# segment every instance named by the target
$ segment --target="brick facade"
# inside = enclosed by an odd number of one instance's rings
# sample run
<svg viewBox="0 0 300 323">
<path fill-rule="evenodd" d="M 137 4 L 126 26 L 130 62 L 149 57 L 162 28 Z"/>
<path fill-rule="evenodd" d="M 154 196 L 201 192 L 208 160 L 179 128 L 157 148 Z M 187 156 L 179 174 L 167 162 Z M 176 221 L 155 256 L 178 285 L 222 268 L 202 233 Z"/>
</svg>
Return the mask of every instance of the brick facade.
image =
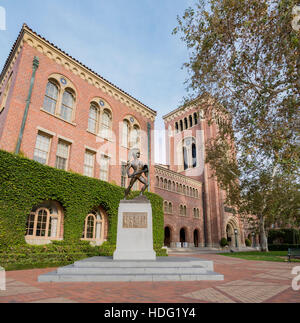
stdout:
<svg viewBox="0 0 300 323">
<path fill-rule="evenodd" d="M 20 150 L 28 158 L 33 159 L 35 151 L 38 134 L 46 135 L 51 140 L 46 164 L 55 168 L 58 143 L 62 140 L 70 145 L 67 170 L 84 175 L 85 151 L 95 152 L 96 159 L 93 176 L 98 179 L 100 175 L 99 155 L 104 154 L 110 158 L 108 182 L 121 185 L 122 162 L 126 162 L 129 158 L 130 149 L 122 145 L 122 128 L 124 118 L 140 127 L 140 139 L 141 159 L 150 166 L 150 190 L 163 197 L 165 201 L 165 244 L 171 246 L 192 246 L 205 247 L 219 246 L 219 240 L 234 229 L 238 230 L 239 246 L 244 244 L 243 230 L 238 217 L 226 212 L 224 201 L 224 195 L 213 178 L 210 168 L 205 162 L 205 142 L 215 135 L 217 130 L 216 125 L 209 125 L 201 116 L 201 107 L 205 104 L 209 104 L 209 100 L 187 107 L 181 107 L 165 116 L 166 143 L 168 166 L 154 165 L 153 133 L 156 112 L 100 76 L 31 30 L 28 26 L 24 25 L 13 47 L 0 76 L 0 149 L 15 152 L 29 92 L 34 58 L 38 57 L 39 65 L 36 73 Z M 48 82 L 53 76 L 57 77 L 58 83 L 62 82 L 71 87 L 75 98 L 75 103 L 71 120 L 66 121 L 58 115 L 45 111 L 44 106 L 45 95 Z M 93 100 L 104 100 L 111 110 L 111 138 L 107 139 L 88 131 L 90 105 Z M 186 152 L 189 156 L 188 166 L 183 164 L 182 142 L 187 145 Z M 197 154 L 197 163 L 194 161 Z"/>
<path fill-rule="evenodd" d="M 203 116 L 202 110 L 205 105 L 213 105 L 212 101 L 207 97 L 187 107 L 183 107 L 171 112 L 164 117 L 165 125 L 168 170 L 162 171 L 161 167 L 156 167 L 156 176 L 162 177 L 168 181 L 177 176 L 179 183 L 186 182 L 190 186 L 194 186 L 198 188 L 198 198 L 192 197 L 188 194 L 184 194 L 180 188 L 177 188 L 177 182 L 174 190 L 164 189 L 159 182 L 155 187 L 155 192 L 174 205 L 172 216 L 168 214 L 165 215 L 165 231 L 171 229 L 171 234 L 170 243 L 167 241 L 171 246 L 182 245 L 183 240 L 190 246 L 219 247 L 219 243 L 222 237 L 228 237 L 234 247 L 236 246 L 235 239 L 238 246 L 244 246 L 244 234 L 242 224 L 238 216 L 232 213 L 230 209 L 224 204 L 225 198 L 225 194 L 219 187 L 216 181 L 213 177 L 209 165 L 205 163 L 205 144 L 216 135 L 217 129 L 217 124 L 213 123 L 209 125 Z M 187 215 L 183 217 L 180 213 L 180 203 L 187 205 Z M 199 218 L 195 218 L 193 212 L 194 208 L 198 208 L 200 213 Z M 185 231 L 185 237 L 180 233 L 181 229 Z M 233 232 L 237 229 L 237 234 Z"/>
</svg>

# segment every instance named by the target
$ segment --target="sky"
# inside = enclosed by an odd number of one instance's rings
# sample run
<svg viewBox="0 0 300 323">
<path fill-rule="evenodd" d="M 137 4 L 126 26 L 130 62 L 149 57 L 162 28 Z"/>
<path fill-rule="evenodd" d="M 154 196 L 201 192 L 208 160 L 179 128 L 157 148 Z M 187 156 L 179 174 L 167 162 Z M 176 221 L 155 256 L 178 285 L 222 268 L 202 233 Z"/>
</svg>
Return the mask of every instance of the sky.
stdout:
<svg viewBox="0 0 300 323">
<path fill-rule="evenodd" d="M 117 86 L 157 112 L 155 130 L 164 129 L 162 116 L 179 107 L 186 93 L 184 82 L 188 76 L 186 70 L 182 68 L 184 62 L 188 61 L 188 52 L 179 35 L 172 35 L 172 31 L 177 25 L 177 15 L 181 16 L 188 7 L 194 5 L 195 0 L 88 0 L 84 1 L 76 0 L 0 0 L 0 7 L 4 8 L 6 19 L 6 29 L 2 31 L 0 22 L 0 65 L 1 70 L 24 22 L 33 30 Z M 164 163 L 164 139 L 161 133 L 156 138 L 156 162 Z"/>
</svg>

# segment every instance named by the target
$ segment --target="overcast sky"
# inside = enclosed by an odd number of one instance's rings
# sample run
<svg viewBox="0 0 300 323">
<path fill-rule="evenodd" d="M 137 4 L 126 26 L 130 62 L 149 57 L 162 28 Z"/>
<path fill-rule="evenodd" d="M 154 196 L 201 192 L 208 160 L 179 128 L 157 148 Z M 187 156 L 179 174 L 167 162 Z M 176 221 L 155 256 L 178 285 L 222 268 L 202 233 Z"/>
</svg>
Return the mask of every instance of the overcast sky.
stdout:
<svg viewBox="0 0 300 323">
<path fill-rule="evenodd" d="M 24 23 L 51 42 L 123 90 L 153 109 L 157 111 L 156 129 L 163 129 L 162 116 L 181 105 L 183 96 L 186 94 L 184 82 L 187 76 L 186 70 L 182 70 L 183 63 L 187 61 L 188 57 L 187 49 L 178 36 L 172 35 L 172 31 L 177 25 L 177 15 L 182 15 L 185 9 L 194 4 L 196 0 L 88 0 L 84 1 L 76 0 L 0 0 L 0 6 L 6 9 L 6 30 L 0 30 L 0 63 L 1 69 L 21 28 Z M 159 148 L 159 143 L 164 147 L 163 139 L 156 138 L 156 162 L 164 162 L 163 156 L 164 148 Z"/>
</svg>

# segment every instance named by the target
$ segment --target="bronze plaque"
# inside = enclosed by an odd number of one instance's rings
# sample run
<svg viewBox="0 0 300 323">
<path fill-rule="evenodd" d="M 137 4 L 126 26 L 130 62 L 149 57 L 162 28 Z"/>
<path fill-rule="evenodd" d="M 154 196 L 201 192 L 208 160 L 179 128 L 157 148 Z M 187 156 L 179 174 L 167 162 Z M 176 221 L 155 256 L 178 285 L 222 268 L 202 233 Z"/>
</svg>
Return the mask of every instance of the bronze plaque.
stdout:
<svg viewBox="0 0 300 323">
<path fill-rule="evenodd" d="M 123 215 L 123 228 L 147 228 L 147 213 L 130 212 L 124 212 Z"/>
</svg>

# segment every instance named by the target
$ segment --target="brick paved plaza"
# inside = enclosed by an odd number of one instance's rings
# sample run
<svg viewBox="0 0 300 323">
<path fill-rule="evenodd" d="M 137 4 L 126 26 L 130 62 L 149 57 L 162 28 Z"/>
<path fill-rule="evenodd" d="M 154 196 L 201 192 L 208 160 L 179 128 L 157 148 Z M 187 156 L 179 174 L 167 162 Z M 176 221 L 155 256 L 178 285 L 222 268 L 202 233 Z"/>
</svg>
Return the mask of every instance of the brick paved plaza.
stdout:
<svg viewBox="0 0 300 323">
<path fill-rule="evenodd" d="M 18 302 L 35 303 L 127 303 L 246 303 L 300 303 L 300 291 L 292 291 L 292 280 L 295 276 L 291 272 L 293 267 L 299 266 L 299 263 L 282 263 L 244 260 L 218 255 L 188 255 L 214 261 L 215 271 L 225 276 L 224 281 L 211 282 L 207 281 L 191 282 L 173 282 L 109 283 L 37 283 L 37 277 L 41 274 L 55 270 L 53 268 L 6 272 L 6 291 L 0 291 L 0 303 L 7 303 Z"/>
</svg>

